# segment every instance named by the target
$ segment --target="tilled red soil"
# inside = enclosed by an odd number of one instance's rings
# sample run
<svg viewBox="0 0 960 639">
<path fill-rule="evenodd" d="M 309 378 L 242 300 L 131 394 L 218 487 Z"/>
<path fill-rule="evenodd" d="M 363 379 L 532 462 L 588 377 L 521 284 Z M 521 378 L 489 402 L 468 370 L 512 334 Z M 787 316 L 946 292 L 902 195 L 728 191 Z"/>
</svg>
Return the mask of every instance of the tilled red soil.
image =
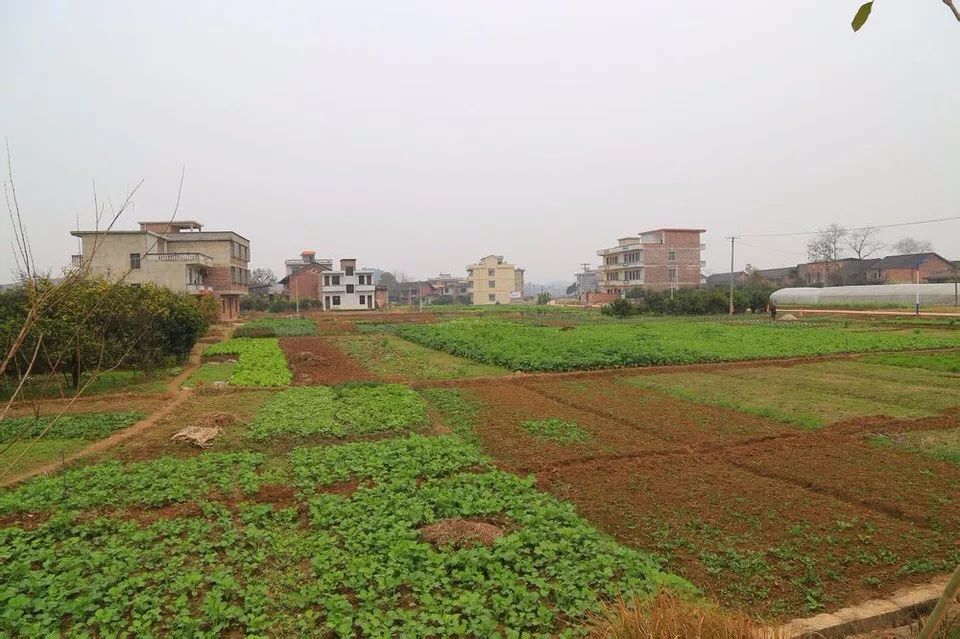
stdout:
<svg viewBox="0 0 960 639">
<path fill-rule="evenodd" d="M 684 446 L 699 450 L 720 448 L 725 446 L 778 437 L 791 438 L 802 435 L 801 431 L 761 417 L 749 415 L 728 409 L 689 402 L 642 389 L 609 378 L 609 379 L 524 380 L 520 382 L 524 387 L 578 410 L 590 412 L 609 421 L 614 421 L 662 441 L 665 445 Z"/>
<path fill-rule="evenodd" d="M 351 381 L 370 380 L 375 378 L 352 359 L 342 353 L 333 345 L 322 337 L 286 337 L 280 339 L 280 345 L 292 370 L 294 385 L 331 385 Z"/>
<path fill-rule="evenodd" d="M 908 452 L 883 448 L 853 439 L 844 440 L 822 433 L 799 440 L 785 441 L 769 441 L 739 450 L 731 462 L 758 476 L 774 478 L 824 495 L 828 495 L 933 529 L 950 530 L 960 538 L 960 466 Z"/>
<path fill-rule="evenodd" d="M 576 460 L 641 455 L 684 450 L 677 446 L 672 446 L 630 424 L 604 418 L 557 402 L 517 384 L 504 382 L 479 385 L 472 389 L 477 398 L 482 400 L 477 431 L 485 450 L 494 456 L 501 467 L 521 474 L 535 472 Z M 520 426 L 525 421 L 542 419 L 557 416 L 575 423 L 590 434 L 585 441 L 565 444 L 534 436 Z"/>
<path fill-rule="evenodd" d="M 932 572 L 943 568 L 930 563 L 949 559 L 956 531 L 934 531 L 875 510 L 738 468 L 713 454 L 669 456 L 577 463 L 539 474 L 539 486 L 575 503 L 582 515 L 623 543 L 667 557 L 666 568 L 690 579 L 722 603 L 757 614 L 784 617 L 834 609 L 874 597 L 899 587 L 928 580 Z"/>
</svg>

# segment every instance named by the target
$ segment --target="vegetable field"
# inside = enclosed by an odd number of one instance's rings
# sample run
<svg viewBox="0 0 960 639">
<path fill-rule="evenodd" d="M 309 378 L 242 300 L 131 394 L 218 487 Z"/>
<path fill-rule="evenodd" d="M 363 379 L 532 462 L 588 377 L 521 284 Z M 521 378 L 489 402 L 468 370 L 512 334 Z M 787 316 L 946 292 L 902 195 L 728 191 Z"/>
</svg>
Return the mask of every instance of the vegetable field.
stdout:
<svg viewBox="0 0 960 639">
<path fill-rule="evenodd" d="M 268 387 L 289 385 L 292 377 L 283 353 L 276 338 L 235 338 L 211 345 L 204 352 L 204 356 L 233 355 L 237 356 L 237 365 L 229 379 L 229 383 L 238 386 L 253 386 Z"/>
<path fill-rule="evenodd" d="M 316 325 L 312 320 L 303 318 L 262 318 L 247 322 L 235 331 L 235 337 L 263 337 L 274 336 L 278 337 L 291 336 L 305 336 L 314 335 L 316 331 Z"/>
<path fill-rule="evenodd" d="M 261 440 L 274 435 L 292 435 L 338 437 L 417 428 L 426 424 L 425 404 L 418 394 L 406 386 L 398 384 L 352 383 L 333 387 L 320 386 L 291 388 L 280 393 L 260 410 L 249 431 L 251 438 Z"/>
<path fill-rule="evenodd" d="M 629 366 L 639 366 L 807 356 L 840 353 L 960 346 L 960 335 L 919 328 L 904 332 L 851 330 L 835 326 L 796 323 L 653 321 L 616 324 L 583 324 L 575 326 L 552 327 L 489 319 L 456 319 L 432 324 L 407 324 L 396 327 L 397 334 L 413 342 L 480 362 L 522 371 L 558 371 Z"/>
<path fill-rule="evenodd" d="M 0 526 L 0 632 L 32 636 L 56 634 L 109 636 L 120 634 L 214 637 L 229 632 L 263 636 L 489 636 L 500 633 L 553 636 L 571 633 L 571 623 L 598 609 L 600 598 L 648 593 L 663 585 L 690 592 L 688 583 L 660 571 L 650 556 L 628 549 L 598 534 L 567 505 L 535 489 L 531 481 L 492 469 L 478 449 L 453 437 L 410 437 L 405 439 L 296 450 L 290 458 L 294 482 L 301 492 L 278 499 L 265 480 L 276 480 L 254 454 L 219 455 L 208 453 L 192 460 L 165 459 L 126 467 L 111 463 L 72 472 L 66 479 L 39 479 L 3 496 L 0 513 L 37 511 L 50 517 L 33 527 Z M 444 537 L 442 531 L 454 521 L 497 533 L 485 538 Z"/>
</svg>

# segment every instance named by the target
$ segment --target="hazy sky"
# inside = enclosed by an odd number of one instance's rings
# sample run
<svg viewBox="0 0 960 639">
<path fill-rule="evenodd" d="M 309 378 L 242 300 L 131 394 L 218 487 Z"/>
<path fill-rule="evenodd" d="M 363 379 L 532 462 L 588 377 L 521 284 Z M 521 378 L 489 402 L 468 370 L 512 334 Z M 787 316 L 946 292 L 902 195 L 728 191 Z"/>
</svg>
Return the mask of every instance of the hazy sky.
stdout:
<svg viewBox="0 0 960 639">
<path fill-rule="evenodd" d="M 92 186 L 117 203 L 131 185 L 146 179 L 121 227 L 134 229 L 137 219 L 165 219 L 172 211 L 181 165 L 186 171 L 180 217 L 239 232 L 252 241 L 252 265 L 282 270 L 283 260 L 309 247 L 328 257 L 356 256 L 362 264 L 424 277 L 442 271 L 458 273 L 479 256 L 497 252 L 527 269 L 527 281 L 564 280 L 621 236 L 660 226 L 706 227 L 708 271 L 729 270 L 728 234 L 810 230 L 834 221 L 854 226 L 960 215 L 960 27 L 939 0 L 877 0 L 872 19 L 858 35 L 848 25 L 861 0 L 678 2 L 674 0 L 593 1 L 275 2 L 56 2 L 0 0 L 0 135 L 9 138 L 16 184 L 40 268 L 60 269 L 77 247 L 69 233 L 79 212 L 82 226 L 92 225 Z M 805 260 L 805 238 L 744 240 L 736 265 L 783 266 Z M 930 240 L 947 258 L 960 259 L 960 221 L 884 232 L 888 242 L 906 234 Z M 0 281 L 10 280 L 9 225 L 0 225 Z"/>
</svg>

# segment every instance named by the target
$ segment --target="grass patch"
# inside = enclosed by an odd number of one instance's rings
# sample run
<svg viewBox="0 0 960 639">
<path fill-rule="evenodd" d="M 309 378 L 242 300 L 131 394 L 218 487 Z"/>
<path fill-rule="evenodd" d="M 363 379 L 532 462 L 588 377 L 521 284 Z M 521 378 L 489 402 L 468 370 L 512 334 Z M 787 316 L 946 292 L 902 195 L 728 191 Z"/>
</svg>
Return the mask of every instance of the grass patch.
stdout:
<svg viewBox="0 0 960 639">
<path fill-rule="evenodd" d="M 545 419 L 525 421 L 521 423 L 521 428 L 539 438 L 546 439 L 566 444 L 585 441 L 589 434 L 574 422 L 568 421 L 555 417 Z"/>
<path fill-rule="evenodd" d="M 261 440 L 273 435 L 326 436 L 339 437 L 389 431 L 397 431 L 420 427 L 426 424 L 426 409 L 422 398 L 410 388 L 401 384 L 349 383 L 333 387 L 301 387 L 288 389 L 275 396 L 258 413 L 249 431 L 250 438 Z"/>
<path fill-rule="evenodd" d="M 420 394 L 435 410 L 439 411 L 443 423 L 456 435 L 464 441 L 476 444 L 478 440 L 475 429 L 480 404 L 474 399 L 467 396 L 467 392 L 459 389 L 432 388 L 420 390 Z"/>
<path fill-rule="evenodd" d="M 839 329 L 835 326 L 784 323 L 666 320 L 553 327 L 490 319 L 457 319 L 438 323 L 400 325 L 395 329 L 398 335 L 425 346 L 484 363 L 525 371 L 564 370 L 787 357 L 882 350 L 901 350 L 955 346 L 960 345 L 960 336 L 920 328 L 904 332 Z"/>
<path fill-rule="evenodd" d="M 944 353 L 888 353 L 867 355 L 861 358 L 862 362 L 891 366 L 911 368 L 918 368 L 933 371 L 939 371 L 951 373 L 960 373 L 960 352 L 946 352 Z"/>
<path fill-rule="evenodd" d="M 228 382 L 236 370 L 237 363 L 233 362 L 204 362 L 183 384 L 184 387 L 193 388 L 201 386 L 210 385 L 216 382 Z"/>
<path fill-rule="evenodd" d="M 453 379 L 503 375 L 509 372 L 502 367 L 479 363 L 422 346 L 387 333 L 363 334 L 339 339 L 334 342 L 340 350 L 360 363 L 365 369 L 378 376 L 417 379 Z"/>
<path fill-rule="evenodd" d="M 293 376 L 287 366 L 285 357 L 276 338 L 235 338 L 211 345 L 204 352 L 204 356 L 227 355 L 237 355 L 237 364 L 229 379 L 230 384 L 241 386 L 250 386 L 269 387 L 289 385 Z"/>
<path fill-rule="evenodd" d="M 913 431 L 894 434 L 879 434 L 868 437 L 868 441 L 879 446 L 897 448 L 926 456 L 943 461 L 960 465 L 960 428 L 925 431 Z"/>
<path fill-rule="evenodd" d="M 87 372 L 82 373 L 80 379 L 80 387 L 84 389 L 84 396 L 121 392 L 134 393 L 159 393 L 165 391 L 167 381 L 181 372 L 182 368 L 174 367 L 156 371 L 149 375 L 140 371 L 122 370 L 103 371 L 98 374 Z M 23 388 L 17 396 L 17 400 L 72 397 L 75 392 L 68 377 L 58 374 L 42 374 L 33 376 L 25 383 Z M 9 399 L 16 390 L 18 381 L 11 378 L 0 379 L 0 399 Z"/>
<path fill-rule="evenodd" d="M 901 368 L 842 361 L 779 367 L 768 366 L 752 368 L 731 369 L 715 372 L 677 373 L 632 376 L 624 381 L 641 388 L 663 392 L 682 399 L 729 408 L 804 428 L 815 429 L 836 421 L 859 416 L 882 415 L 901 418 L 913 418 L 935 414 L 940 410 L 960 403 L 960 388 L 953 379 L 940 373 L 925 371 L 908 372 Z"/>
</svg>

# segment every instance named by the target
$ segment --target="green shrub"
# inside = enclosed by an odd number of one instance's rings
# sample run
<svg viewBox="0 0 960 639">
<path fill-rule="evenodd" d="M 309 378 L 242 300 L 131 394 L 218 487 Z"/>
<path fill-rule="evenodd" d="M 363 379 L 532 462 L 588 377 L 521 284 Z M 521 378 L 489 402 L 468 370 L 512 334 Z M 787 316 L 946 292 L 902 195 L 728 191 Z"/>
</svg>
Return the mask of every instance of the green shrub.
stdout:
<svg viewBox="0 0 960 639">
<path fill-rule="evenodd" d="M 638 308 L 628 300 L 619 297 L 601 308 L 601 313 L 605 315 L 623 318 L 635 315 L 639 312 Z"/>
</svg>

